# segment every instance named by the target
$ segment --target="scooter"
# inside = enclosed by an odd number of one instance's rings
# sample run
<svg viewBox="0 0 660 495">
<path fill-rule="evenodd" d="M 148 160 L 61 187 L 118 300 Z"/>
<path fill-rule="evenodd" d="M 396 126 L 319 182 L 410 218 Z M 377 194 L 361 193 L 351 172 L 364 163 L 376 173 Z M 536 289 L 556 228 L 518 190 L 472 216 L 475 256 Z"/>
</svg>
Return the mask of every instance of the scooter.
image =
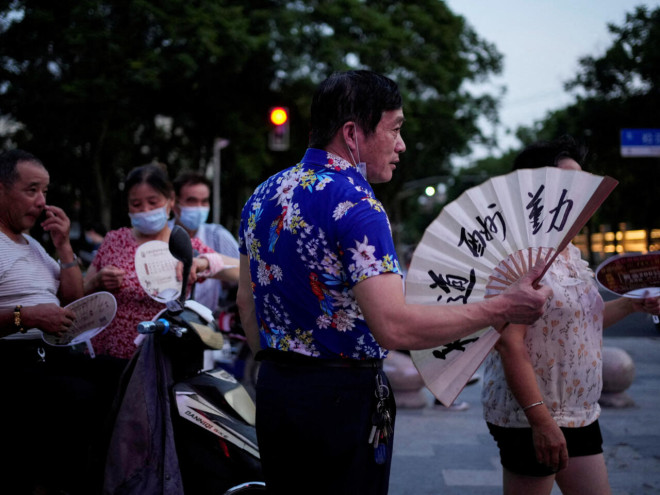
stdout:
<svg viewBox="0 0 660 495">
<path fill-rule="evenodd" d="M 216 316 L 218 326 L 224 337 L 224 344 L 222 350 L 211 351 L 211 358 L 214 366 L 223 368 L 234 376 L 250 390 L 254 390 L 258 374 L 259 362 L 255 361 L 247 343 L 247 339 L 241 324 L 237 306 L 235 302 L 236 296 L 234 288 L 227 299 L 228 303 L 221 306 Z"/>
<path fill-rule="evenodd" d="M 167 383 L 169 405 L 162 414 L 170 418 L 171 430 L 166 420 L 161 421 L 164 437 L 172 431 L 176 455 L 182 488 L 186 495 L 195 494 L 250 494 L 263 493 L 267 490 L 262 480 L 255 426 L 255 404 L 248 392 L 234 376 L 222 368 L 203 372 L 203 350 L 223 348 L 223 336 L 210 309 L 194 301 L 185 299 L 186 285 L 192 264 L 193 252 L 189 236 L 182 228 L 175 226 L 170 236 L 169 250 L 174 258 L 183 263 L 182 287 L 178 299 L 167 300 L 165 309 L 151 321 L 141 322 L 137 330 L 144 338 L 140 352 L 153 353 L 154 368 L 168 370 L 159 374 L 157 381 Z M 171 456 L 166 437 L 161 458 L 165 471 L 170 466 Z M 170 475 L 164 483 L 172 482 Z"/>
</svg>

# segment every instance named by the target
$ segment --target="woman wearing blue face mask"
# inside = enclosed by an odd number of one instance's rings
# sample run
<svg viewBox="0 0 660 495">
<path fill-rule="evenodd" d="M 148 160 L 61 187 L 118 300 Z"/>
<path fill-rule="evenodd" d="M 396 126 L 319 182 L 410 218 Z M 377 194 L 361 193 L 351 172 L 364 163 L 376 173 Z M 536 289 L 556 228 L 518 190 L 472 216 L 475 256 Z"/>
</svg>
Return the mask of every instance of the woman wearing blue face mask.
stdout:
<svg viewBox="0 0 660 495">
<path fill-rule="evenodd" d="M 107 355 L 124 360 L 130 359 L 136 348 L 137 324 L 141 321 L 152 319 L 165 306 L 149 297 L 140 284 L 135 269 L 135 254 L 140 245 L 146 242 L 156 240 L 168 242 L 171 231 L 168 223 L 174 200 L 174 189 L 164 170 L 159 165 L 150 164 L 134 168 L 128 175 L 125 182 L 131 226 L 108 232 L 85 276 L 85 293 L 90 293 L 103 290 L 112 292 L 117 300 L 117 313 L 111 324 L 91 341 L 97 355 Z M 193 247 L 200 255 L 194 259 L 191 278 L 201 277 L 232 278 L 231 270 L 223 270 L 224 265 L 238 265 L 238 259 L 220 255 L 207 246 L 199 239 L 191 239 Z"/>
</svg>

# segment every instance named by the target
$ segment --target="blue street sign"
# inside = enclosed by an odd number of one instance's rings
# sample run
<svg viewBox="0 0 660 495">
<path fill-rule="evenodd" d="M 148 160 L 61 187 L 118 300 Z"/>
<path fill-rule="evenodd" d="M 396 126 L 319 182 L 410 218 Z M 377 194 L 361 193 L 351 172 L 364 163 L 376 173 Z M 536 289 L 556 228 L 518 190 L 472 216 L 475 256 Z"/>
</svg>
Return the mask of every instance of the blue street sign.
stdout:
<svg viewBox="0 0 660 495">
<path fill-rule="evenodd" d="M 621 157 L 660 157 L 660 129 L 646 129 L 636 128 L 634 129 L 621 129 Z"/>
</svg>

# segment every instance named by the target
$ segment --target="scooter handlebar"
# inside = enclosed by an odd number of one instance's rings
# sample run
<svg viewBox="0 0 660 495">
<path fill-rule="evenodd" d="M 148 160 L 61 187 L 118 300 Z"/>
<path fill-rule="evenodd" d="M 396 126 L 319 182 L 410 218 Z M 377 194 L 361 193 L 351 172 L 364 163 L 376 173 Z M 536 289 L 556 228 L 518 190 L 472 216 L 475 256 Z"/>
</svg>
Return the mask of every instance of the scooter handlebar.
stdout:
<svg viewBox="0 0 660 495">
<path fill-rule="evenodd" d="M 164 319 L 160 319 L 155 321 L 145 321 L 138 324 L 137 329 L 140 334 L 151 334 L 155 333 L 166 334 L 170 329 L 170 322 Z"/>
</svg>

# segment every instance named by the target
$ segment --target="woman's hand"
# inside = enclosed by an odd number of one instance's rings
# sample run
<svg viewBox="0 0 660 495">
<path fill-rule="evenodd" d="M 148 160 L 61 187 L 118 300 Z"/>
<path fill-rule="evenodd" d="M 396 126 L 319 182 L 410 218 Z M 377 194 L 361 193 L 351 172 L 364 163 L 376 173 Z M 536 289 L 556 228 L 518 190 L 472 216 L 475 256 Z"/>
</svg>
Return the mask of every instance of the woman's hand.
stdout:
<svg viewBox="0 0 660 495">
<path fill-rule="evenodd" d="M 568 464 L 568 455 L 566 441 L 563 433 L 555 421 L 551 418 L 549 414 L 546 414 L 543 421 L 536 423 L 532 423 L 532 432 L 535 451 L 538 462 L 549 467 L 556 472 L 565 468 Z M 541 404 L 540 408 L 545 406 Z"/>
<path fill-rule="evenodd" d="M 660 314 L 660 296 L 656 297 L 646 297 L 642 299 L 631 299 L 634 312 L 635 311 L 644 312 L 654 315 Z"/>
<path fill-rule="evenodd" d="M 208 271 L 210 267 L 210 261 L 205 257 L 193 257 L 193 262 L 188 279 L 188 284 L 192 284 L 196 282 L 203 282 L 205 279 L 205 277 L 201 277 L 197 274 Z M 177 280 L 181 281 L 183 276 L 183 262 L 178 262 L 176 266 L 176 276 Z"/>
<path fill-rule="evenodd" d="M 126 272 L 124 270 L 112 265 L 107 265 L 98 271 L 94 266 L 90 266 L 85 276 L 84 283 L 84 293 L 88 294 L 102 290 L 115 291 L 120 289 Z"/>
<path fill-rule="evenodd" d="M 660 314 L 660 296 L 648 297 L 637 299 L 626 297 L 622 297 L 605 302 L 603 317 L 603 327 L 606 328 L 616 323 L 634 312 L 644 312 L 656 315 Z"/>
<path fill-rule="evenodd" d="M 189 279 L 189 283 L 199 282 L 203 282 L 206 278 L 197 275 L 201 273 L 206 272 L 210 269 L 210 262 L 208 258 L 202 256 L 193 258 L 193 267 L 192 267 Z"/>
<path fill-rule="evenodd" d="M 103 289 L 110 291 L 118 290 L 122 285 L 125 274 L 124 270 L 111 265 L 107 265 L 100 270 L 97 275 L 98 286 Z"/>
</svg>

